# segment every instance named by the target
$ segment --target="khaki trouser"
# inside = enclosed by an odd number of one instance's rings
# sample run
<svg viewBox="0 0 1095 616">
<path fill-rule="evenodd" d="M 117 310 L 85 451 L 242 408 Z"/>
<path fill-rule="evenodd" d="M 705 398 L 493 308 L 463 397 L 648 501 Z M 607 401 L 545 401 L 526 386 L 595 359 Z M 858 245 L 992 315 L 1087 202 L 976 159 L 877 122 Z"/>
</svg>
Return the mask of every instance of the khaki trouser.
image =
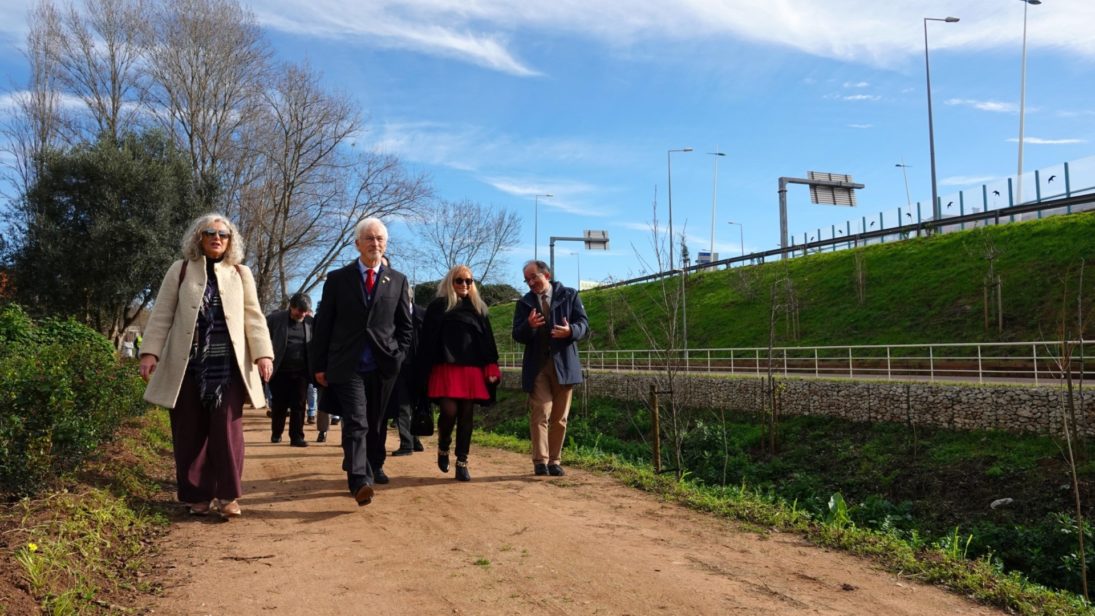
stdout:
<svg viewBox="0 0 1095 616">
<path fill-rule="evenodd" d="M 567 420 L 573 392 L 573 385 L 559 385 L 554 363 L 549 357 L 536 377 L 529 397 L 530 415 L 530 432 L 532 448 L 532 459 L 534 463 L 560 464 L 561 460 L 561 450 L 565 439 Z"/>
</svg>

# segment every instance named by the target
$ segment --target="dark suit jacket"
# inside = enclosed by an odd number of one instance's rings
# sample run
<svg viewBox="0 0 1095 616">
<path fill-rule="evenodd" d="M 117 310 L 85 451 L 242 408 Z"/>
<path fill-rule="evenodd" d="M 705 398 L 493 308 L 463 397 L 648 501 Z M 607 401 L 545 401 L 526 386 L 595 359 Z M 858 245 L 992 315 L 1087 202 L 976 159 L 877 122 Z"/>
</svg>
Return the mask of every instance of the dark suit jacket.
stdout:
<svg viewBox="0 0 1095 616">
<path fill-rule="evenodd" d="M 381 272 L 374 291 L 372 302 L 367 304 L 357 260 L 346 266 L 328 273 L 315 321 L 313 337 L 309 352 L 314 372 L 325 372 L 329 383 L 347 382 L 355 376 L 360 357 L 366 345 L 370 345 L 381 377 L 387 380 L 393 379 L 398 373 L 403 358 L 411 343 L 412 329 L 407 278 L 402 274 L 388 267 Z"/>
<path fill-rule="evenodd" d="M 274 352 L 273 369 L 275 374 L 280 368 L 287 342 L 287 331 L 291 317 L 289 310 L 280 310 L 272 313 L 266 317 Z M 305 344 L 309 346 L 313 337 L 314 319 L 310 316 L 305 316 L 303 320 L 304 326 Z M 307 371 L 310 381 L 314 373 L 312 369 L 311 352 L 307 353 L 309 369 Z"/>
</svg>

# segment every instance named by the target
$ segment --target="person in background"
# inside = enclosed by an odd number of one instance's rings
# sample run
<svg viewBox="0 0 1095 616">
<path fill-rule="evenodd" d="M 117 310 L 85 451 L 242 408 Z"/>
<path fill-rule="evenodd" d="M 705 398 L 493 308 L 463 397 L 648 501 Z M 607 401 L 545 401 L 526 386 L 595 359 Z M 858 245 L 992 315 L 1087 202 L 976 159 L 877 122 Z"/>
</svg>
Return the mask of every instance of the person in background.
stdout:
<svg viewBox="0 0 1095 616">
<path fill-rule="evenodd" d="M 403 456 L 418 452 L 424 451 L 424 447 L 419 438 L 411 433 L 411 424 L 413 405 L 419 400 L 420 390 L 414 386 L 415 381 L 414 364 L 419 342 L 419 338 L 424 312 L 422 307 L 414 303 L 413 287 L 408 287 L 408 301 L 410 305 L 412 317 L 412 336 L 411 343 L 401 365 L 388 405 L 386 418 L 393 420 L 399 439 L 399 447 L 390 454 L 394 456 Z M 382 260 L 386 267 L 390 267 L 390 259 L 385 255 Z"/>
<path fill-rule="evenodd" d="M 429 398 L 440 406 L 440 416 L 438 422 L 438 467 L 443 472 L 449 471 L 449 452 L 454 426 L 456 430 L 456 464 L 455 479 L 469 482 L 468 458 L 473 427 L 474 405 L 490 402 L 501 375 L 498 366 L 498 353 L 486 305 L 480 297 L 469 266 L 457 265 L 451 269 L 438 285 L 437 297 L 428 305 L 424 319 L 418 357 L 419 383 L 425 382 Z"/>
<path fill-rule="evenodd" d="M 294 447 L 307 447 L 304 431 L 304 425 L 307 402 L 307 392 L 312 374 L 307 349 L 313 335 L 313 319 L 309 315 L 311 308 L 311 300 L 306 294 L 298 293 L 290 297 L 288 310 L 275 311 L 266 317 L 274 352 L 274 372 L 269 384 L 272 394 L 271 409 L 271 443 L 280 443 L 285 426 L 286 417 L 288 413 L 290 445 Z"/>
<path fill-rule="evenodd" d="M 314 363 L 315 381 L 336 396 L 342 419 L 343 470 L 347 472 L 348 487 L 359 506 L 370 504 L 374 495 L 373 484 L 387 484 L 389 479 L 383 468 L 386 456 L 386 423 L 384 419 L 387 401 L 404 355 L 411 342 L 412 323 L 407 295 L 409 286 L 405 276 L 393 269 L 383 267 L 381 259 L 387 246 L 388 230 L 378 218 L 367 218 L 357 224 L 354 231 L 355 243 L 360 255 L 353 263 L 328 273 L 323 288 L 310 355 Z"/>
<path fill-rule="evenodd" d="M 582 373 L 576 343 L 587 335 L 589 329 L 587 316 L 578 294 L 575 290 L 552 280 L 549 266 L 542 261 L 528 261 L 523 270 L 524 278 L 530 289 L 516 304 L 512 328 L 512 339 L 525 345 L 522 366 L 522 387 L 529 395 L 531 445 L 535 475 L 563 476 L 565 472 L 561 465 L 561 454 L 574 385 L 582 382 Z"/>
<path fill-rule="evenodd" d="M 205 214 L 194 221 L 182 238 L 182 259 L 171 264 L 162 282 L 142 341 L 139 372 L 147 384 L 144 400 L 169 409 L 179 500 L 187 504 L 193 515 L 206 515 L 215 507 L 226 518 L 239 516 L 244 449 L 242 414 L 245 401 L 257 408 L 265 406 L 262 384 L 273 374 L 273 351 L 267 326 L 260 307 L 252 272 L 240 263 L 244 254 L 244 242 L 235 226 L 221 214 Z"/>
<path fill-rule="evenodd" d="M 309 383 L 307 390 L 306 399 L 307 403 L 306 422 L 308 424 L 315 424 L 316 420 L 318 392 L 314 384 Z"/>
</svg>

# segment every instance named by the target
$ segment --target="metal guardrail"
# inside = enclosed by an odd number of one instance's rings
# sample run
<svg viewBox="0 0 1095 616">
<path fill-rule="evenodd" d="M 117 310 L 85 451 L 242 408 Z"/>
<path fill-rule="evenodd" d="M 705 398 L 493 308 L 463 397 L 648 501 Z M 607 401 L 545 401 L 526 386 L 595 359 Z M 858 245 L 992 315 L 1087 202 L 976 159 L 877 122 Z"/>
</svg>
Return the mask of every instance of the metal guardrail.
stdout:
<svg viewBox="0 0 1095 616">
<path fill-rule="evenodd" d="M 1018 382 L 1039 385 L 1061 383 L 1069 370 L 1075 380 L 1095 378 L 1095 357 L 1086 357 L 1084 351 L 1093 341 L 1079 340 L 1065 343 L 1058 341 L 1040 341 L 1005 343 L 962 343 L 783 347 L 773 347 L 770 358 L 768 347 L 726 348 L 675 350 L 670 358 L 665 351 L 656 349 L 586 350 L 578 352 L 584 368 L 594 370 L 643 372 L 664 369 L 669 360 L 677 370 L 689 372 L 758 375 L 766 374 L 770 365 L 774 373 L 784 376 L 896 380 L 950 380 L 983 383 L 990 382 Z M 500 365 L 505 368 L 521 368 L 522 352 L 505 352 L 500 354 Z M 1065 344 L 1071 345 L 1071 357 L 1066 367 L 1064 357 Z"/>
</svg>

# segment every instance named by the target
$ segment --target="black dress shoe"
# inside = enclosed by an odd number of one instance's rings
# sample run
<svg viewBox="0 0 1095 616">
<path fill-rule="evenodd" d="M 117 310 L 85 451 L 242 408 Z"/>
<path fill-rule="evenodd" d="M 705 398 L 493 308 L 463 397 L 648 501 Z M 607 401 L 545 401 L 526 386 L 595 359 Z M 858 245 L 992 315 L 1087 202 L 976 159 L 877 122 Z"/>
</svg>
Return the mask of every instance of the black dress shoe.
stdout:
<svg viewBox="0 0 1095 616">
<path fill-rule="evenodd" d="M 323 443 L 327 441 L 327 432 L 325 431 L 320 431 L 317 435 L 316 442 L 319 443 Z"/>
<path fill-rule="evenodd" d="M 467 462 L 458 460 L 456 463 L 455 476 L 456 480 L 461 481 L 470 481 L 471 478 L 468 469 Z"/>
<path fill-rule="evenodd" d="M 381 469 L 377 469 L 374 473 L 373 480 L 375 484 L 387 484 L 390 482 L 390 478 L 386 474 L 381 467 Z"/>
<path fill-rule="evenodd" d="M 391 452 L 391 456 L 404 456 L 411 455 L 414 451 L 411 449 L 405 449 L 401 448 Z"/>
<path fill-rule="evenodd" d="M 270 442 L 275 444 L 281 442 L 281 436 L 272 436 Z"/>
<path fill-rule="evenodd" d="M 552 476 L 564 476 L 565 472 L 563 468 L 558 464 L 549 464 L 547 467 L 548 474 Z"/>
<path fill-rule="evenodd" d="M 338 416 L 332 416 L 330 420 L 330 424 L 333 425 L 337 425 L 341 422 L 341 418 Z"/>
<path fill-rule="evenodd" d="M 437 461 L 438 467 L 441 472 L 446 473 L 449 471 L 449 457 L 447 451 L 443 452 L 439 451 L 437 457 Z"/>
<path fill-rule="evenodd" d="M 355 491 L 354 496 L 358 506 L 364 506 L 370 504 L 375 492 L 371 485 L 363 485 Z"/>
<path fill-rule="evenodd" d="M 545 476 L 549 473 L 546 465 L 542 463 L 536 463 L 534 466 L 534 474 L 537 476 Z"/>
<path fill-rule="evenodd" d="M 413 450 L 415 452 L 422 452 L 424 451 L 424 447 L 420 440 L 416 438 L 414 441 Z"/>
<path fill-rule="evenodd" d="M 295 440 L 291 441 L 290 446 L 293 447 L 307 447 L 309 443 L 305 440 L 301 439 L 302 440 Z"/>
</svg>

